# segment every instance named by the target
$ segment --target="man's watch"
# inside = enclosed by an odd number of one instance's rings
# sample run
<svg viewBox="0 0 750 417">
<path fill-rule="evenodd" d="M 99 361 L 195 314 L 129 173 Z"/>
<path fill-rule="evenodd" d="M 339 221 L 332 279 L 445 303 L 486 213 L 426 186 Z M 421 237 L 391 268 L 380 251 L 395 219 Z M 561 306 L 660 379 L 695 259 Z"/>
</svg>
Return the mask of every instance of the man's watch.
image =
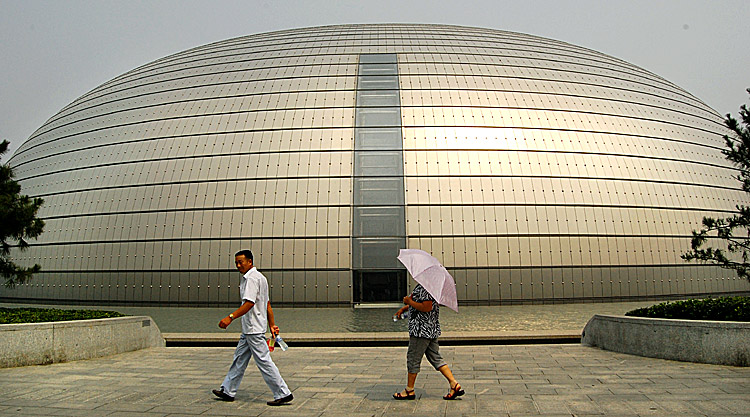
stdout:
<svg viewBox="0 0 750 417">
<path fill-rule="evenodd" d="M 232 320 L 234 319 L 234 317 L 233 313 L 230 313 L 228 317 Z"/>
</svg>

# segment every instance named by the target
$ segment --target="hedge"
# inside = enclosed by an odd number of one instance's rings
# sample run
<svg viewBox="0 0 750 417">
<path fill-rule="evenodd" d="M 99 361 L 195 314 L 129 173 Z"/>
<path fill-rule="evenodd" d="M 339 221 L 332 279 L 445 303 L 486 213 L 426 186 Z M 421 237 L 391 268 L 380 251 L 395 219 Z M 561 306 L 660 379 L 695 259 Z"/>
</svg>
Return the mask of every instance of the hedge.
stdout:
<svg viewBox="0 0 750 417">
<path fill-rule="evenodd" d="M 45 322 L 80 320 L 121 317 L 126 315 L 113 311 L 87 310 L 69 310 L 55 309 L 33 308 L 6 308 L 0 307 L 0 324 L 36 323 Z"/>
<path fill-rule="evenodd" d="M 679 301 L 661 303 L 650 307 L 642 308 L 630 311 L 624 315 L 629 316 L 659 318 L 697 320 L 730 321 L 750 322 L 750 297 L 741 297 L 726 297 L 699 299 L 691 299 Z"/>
</svg>

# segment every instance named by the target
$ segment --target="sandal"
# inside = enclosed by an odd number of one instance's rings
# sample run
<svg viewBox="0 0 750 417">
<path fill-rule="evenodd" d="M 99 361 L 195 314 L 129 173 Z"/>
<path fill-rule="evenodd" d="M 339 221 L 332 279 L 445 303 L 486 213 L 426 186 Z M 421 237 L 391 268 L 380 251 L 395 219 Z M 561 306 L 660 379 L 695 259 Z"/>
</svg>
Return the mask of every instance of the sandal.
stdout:
<svg viewBox="0 0 750 417">
<path fill-rule="evenodd" d="M 395 393 L 393 394 L 393 398 L 397 400 L 413 400 L 416 398 L 415 391 L 413 390 L 409 390 L 405 388 L 404 390 L 406 393 L 406 395 L 404 395 L 400 392 Z"/>
<path fill-rule="evenodd" d="M 460 384 L 456 383 L 456 385 L 450 388 L 450 389 L 449 393 L 444 396 L 443 397 L 444 400 L 453 400 L 465 394 L 465 391 L 461 388 Z"/>
</svg>

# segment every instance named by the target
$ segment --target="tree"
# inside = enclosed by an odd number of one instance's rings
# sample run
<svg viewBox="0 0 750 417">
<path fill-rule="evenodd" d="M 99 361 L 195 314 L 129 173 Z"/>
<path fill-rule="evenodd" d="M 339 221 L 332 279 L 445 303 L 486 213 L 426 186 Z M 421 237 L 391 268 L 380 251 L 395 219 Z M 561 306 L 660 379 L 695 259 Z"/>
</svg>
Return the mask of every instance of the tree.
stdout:
<svg viewBox="0 0 750 417">
<path fill-rule="evenodd" d="M 703 227 L 700 231 L 692 231 L 691 250 L 680 257 L 688 261 L 696 260 L 719 265 L 723 268 L 735 270 L 739 277 L 750 280 L 750 267 L 748 263 L 750 247 L 750 207 L 738 205 L 736 214 L 726 218 L 715 219 L 705 216 L 702 221 Z M 746 105 L 741 105 L 740 110 L 740 122 L 727 113 L 725 123 L 732 132 L 732 136 L 728 135 L 723 135 L 727 148 L 721 152 L 740 170 L 737 178 L 742 184 L 743 191 L 750 194 L 750 111 Z M 709 234 L 714 234 L 719 238 L 726 241 L 726 249 L 730 254 L 725 253 L 722 249 L 707 248 L 701 249 L 707 240 Z M 734 233 L 737 228 L 739 236 Z M 746 90 L 750 94 L 750 87 Z"/>
<path fill-rule="evenodd" d="M 37 264 L 28 268 L 18 266 L 10 259 L 10 251 L 13 246 L 25 251 L 28 246 L 27 239 L 35 238 L 43 232 L 44 222 L 36 217 L 37 211 L 43 203 L 43 198 L 32 198 L 20 194 L 21 187 L 14 179 L 13 169 L 7 164 L 1 164 L 0 169 L 0 239 L 2 243 L 0 250 L 0 274 L 5 280 L 5 286 L 11 288 L 18 284 L 24 283 L 31 278 L 33 274 L 39 272 L 42 268 Z M 0 155 L 4 154 L 8 149 L 9 142 L 5 139 L 0 145 Z"/>
</svg>

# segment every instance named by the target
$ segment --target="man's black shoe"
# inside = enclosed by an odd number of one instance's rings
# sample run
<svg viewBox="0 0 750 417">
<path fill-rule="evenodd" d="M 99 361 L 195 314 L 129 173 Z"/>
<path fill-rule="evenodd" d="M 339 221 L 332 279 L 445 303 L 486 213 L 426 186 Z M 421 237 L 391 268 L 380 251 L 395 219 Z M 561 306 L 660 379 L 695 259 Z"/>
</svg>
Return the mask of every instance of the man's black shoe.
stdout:
<svg viewBox="0 0 750 417">
<path fill-rule="evenodd" d="M 270 401 L 267 402 L 267 405 L 272 406 L 280 406 L 293 400 L 293 395 L 290 393 L 288 396 Z"/>
<path fill-rule="evenodd" d="M 214 389 L 213 391 L 212 389 L 212 393 L 220 399 L 224 401 L 230 402 L 234 401 L 234 397 L 231 396 L 224 392 L 223 389 L 219 390 Z"/>
</svg>

